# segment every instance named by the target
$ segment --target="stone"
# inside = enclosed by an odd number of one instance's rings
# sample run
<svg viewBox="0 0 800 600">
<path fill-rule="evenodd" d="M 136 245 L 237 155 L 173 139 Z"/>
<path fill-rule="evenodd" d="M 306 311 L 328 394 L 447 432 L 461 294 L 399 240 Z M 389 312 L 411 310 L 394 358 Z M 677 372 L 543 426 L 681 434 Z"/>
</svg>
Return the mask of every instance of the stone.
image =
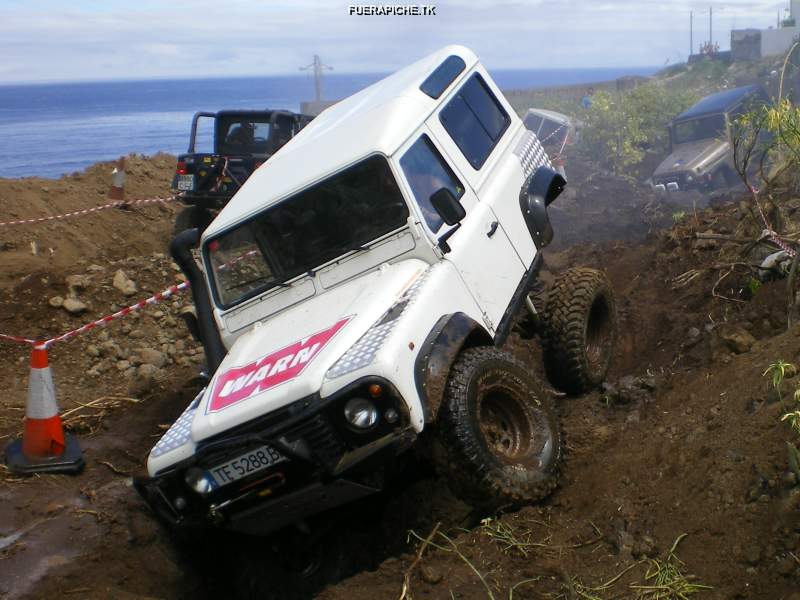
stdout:
<svg viewBox="0 0 800 600">
<path fill-rule="evenodd" d="M 66 277 L 65 281 L 69 289 L 70 295 L 74 295 L 79 290 L 83 290 L 88 288 L 90 283 L 90 279 L 87 275 L 79 274 L 75 274 Z"/>
<path fill-rule="evenodd" d="M 134 372 L 131 376 L 128 388 L 129 395 L 136 397 L 144 395 L 151 391 L 160 373 L 159 369 L 153 365 L 149 364 L 141 364 Z"/>
<path fill-rule="evenodd" d="M 733 326 L 720 332 L 720 337 L 727 347 L 733 352 L 737 354 L 745 353 L 751 349 L 756 340 L 749 332 L 742 328 L 737 326 Z"/>
<path fill-rule="evenodd" d="M 88 308 L 86 304 L 76 298 L 69 297 L 63 301 L 62 306 L 65 310 L 71 314 L 80 314 L 86 311 Z"/>
<path fill-rule="evenodd" d="M 124 371 L 130 367 L 130 362 L 126 360 L 121 360 L 116 363 L 116 368 L 120 371 Z"/>
<path fill-rule="evenodd" d="M 96 358 L 100 356 L 101 354 L 100 350 L 96 345 L 92 344 L 91 344 L 86 347 L 86 348 L 85 352 L 88 356 Z"/>
<path fill-rule="evenodd" d="M 129 337 L 132 339 L 141 339 L 145 337 L 145 332 L 139 329 L 135 329 L 130 332 Z"/>
<path fill-rule="evenodd" d="M 55 296 L 49 299 L 49 305 L 55 308 L 59 308 L 63 306 L 64 302 L 64 298 L 61 296 Z"/>
<path fill-rule="evenodd" d="M 165 354 L 156 350 L 149 348 L 140 348 L 137 353 L 143 364 L 147 364 L 155 366 L 156 368 L 160 368 L 164 366 L 166 362 L 166 358 Z"/>
<path fill-rule="evenodd" d="M 423 581 L 431 585 L 435 585 L 441 582 L 443 578 L 442 574 L 436 569 L 428 565 L 423 564 L 420 569 L 421 574 Z"/>
<path fill-rule="evenodd" d="M 115 273 L 113 279 L 113 286 L 123 293 L 126 296 L 131 296 L 137 293 L 138 289 L 134 281 L 128 278 L 124 271 L 122 269 L 118 269 Z"/>
<path fill-rule="evenodd" d="M 105 271 L 105 267 L 96 264 L 92 264 L 87 267 L 87 272 L 103 272 Z"/>
</svg>

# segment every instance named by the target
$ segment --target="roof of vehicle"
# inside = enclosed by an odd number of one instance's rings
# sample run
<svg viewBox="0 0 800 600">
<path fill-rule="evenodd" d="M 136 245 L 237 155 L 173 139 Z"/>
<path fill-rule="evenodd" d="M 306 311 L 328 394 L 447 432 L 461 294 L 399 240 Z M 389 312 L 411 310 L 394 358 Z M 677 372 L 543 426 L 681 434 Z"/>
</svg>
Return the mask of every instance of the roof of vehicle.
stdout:
<svg viewBox="0 0 800 600">
<path fill-rule="evenodd" d="M 211 236 L 295 192 L 372 154 L 379 153 L 389 156 L 396 151 L 433 112 L 446 95 L 434 100 L 419 89 L 421 84 L 448 56 L 455 55 L 463 59 L 467 66 L 450 85 L 448 89 L 464 78 L 478 61 L 477 56 L 468 48 L 453 45 L 445 47 L 412 64 L 326 109 L 295 136 L 252 175 L 204 233 L 204 238 Z"/>
<path fill-rule="evenodd" d="M 690 108 L 676 117 L 675 121 L 707 115 L 727 112 L 735 107 L 747 98 L 762 91 L 760 87 L 756 85 L 751 85 L 715 93 L 705 97 Z"/>
<path fill-rule="evenodd" d="M 535 115 L 564 124 L 572 123 L 572 118 L 567 115 L 555 111 L 535 108 L 529 108 L 524 117 L 523 118 L 523 122 L 528 115 Z"/>
</svg>

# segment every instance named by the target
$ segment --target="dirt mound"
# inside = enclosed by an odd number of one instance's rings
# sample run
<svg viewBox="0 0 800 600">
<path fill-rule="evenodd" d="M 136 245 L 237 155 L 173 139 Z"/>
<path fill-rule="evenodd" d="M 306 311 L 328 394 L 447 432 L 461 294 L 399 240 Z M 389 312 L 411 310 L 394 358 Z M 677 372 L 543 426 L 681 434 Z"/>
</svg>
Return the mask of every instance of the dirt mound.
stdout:
<svg viewBox="0 0 800 600">
<path fill-rule="evenodd" d="M 171 232 L 175 205 L 155 204 L 110 209 L 79 217 L 42 223 L 1 226 L 3 240 L 0 244 L 0 287 L 9 287 L 32 273 L 45 272 L 60 274 L 79 265 L 118 259 L 128 256 L 165 251 Z M 2 222 L 35 219 L 89 209 L 113 202 L 107 198 L 114 163 L 99 163 L 87 169 L 56 180 L 35 178 L 0 179 L 0 203 L 3 207 Z M 175 158 L 167 154 L 158 154 L 152 157 L 130 155 L 126 160 L 125 193 L 128 200 L 170 197 L 169 187 L 175 166 Z"/>
</svg>

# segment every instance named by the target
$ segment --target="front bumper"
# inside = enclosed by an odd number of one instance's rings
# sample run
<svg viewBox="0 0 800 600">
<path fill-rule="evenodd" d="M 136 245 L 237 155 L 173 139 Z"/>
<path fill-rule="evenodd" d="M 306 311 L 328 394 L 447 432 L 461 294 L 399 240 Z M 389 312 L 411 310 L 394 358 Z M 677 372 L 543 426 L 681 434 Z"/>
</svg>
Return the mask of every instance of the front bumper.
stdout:
<svg viewBox="0 0 800 600">
<path fill-rule="evenodd" d="M 347 433 L 335 419 L 342 401 L 335 398 L 323 404 L 317 399 L 301 401 L 262 423 L 254 422 L 241 429 L 220 435 L 199 446 L 193 456 L 150 478 L 136 478 L 133 485 L 162 521 L 177 528 L 200 529 L 208 527 L 218 527 L 256 535 L 265 535 L 292 523 L 381 490 L 383 485 L 384 466 L 414 443 L 416 435 L 405 414 L 397 424 L 376 429 L 371 436 L 363 437 Z M 189 468 L 207 470 L 233 456 L 248 452 L 266 444 L 284 455 L 286 460 L 202 495 L 190 488 L 184 479 Z M 404 404 L 390 393 L 386 400 L 386 408 Z"/>
</svg>

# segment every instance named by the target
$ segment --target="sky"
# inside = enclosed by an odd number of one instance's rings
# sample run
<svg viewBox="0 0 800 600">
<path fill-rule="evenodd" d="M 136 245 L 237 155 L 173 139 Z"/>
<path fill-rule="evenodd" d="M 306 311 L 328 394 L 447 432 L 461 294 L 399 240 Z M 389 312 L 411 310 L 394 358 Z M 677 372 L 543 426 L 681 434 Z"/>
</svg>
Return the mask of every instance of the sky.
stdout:
<svg viewBox="0 0 800 600">
<path fill-rule="evenodd" d="M 708 7 L 714 7 L 714 38 L 724 50 L 729 44 L 731 28 L 774 26 L 787 1 L 730 0 L 723 2 L 697 2 L 689 0 L 450 0 L 435 2 L 437 16 L 350 16 L 348 2 L 311 0 L 0 0 L 0 83 L 213 77 L 296 73 L 317 54 L 338 73 L 391 72 L 446 44 L 461 43 L 475 50 L 489 68 L 500 69 L 658 66 L 685 60 L 689 49 L 689 14 L 695 10 L 695 48 L 708 37 Z M 393 3 L 414 4 L 405 0 L 397 0 Z"/>
</svg>

